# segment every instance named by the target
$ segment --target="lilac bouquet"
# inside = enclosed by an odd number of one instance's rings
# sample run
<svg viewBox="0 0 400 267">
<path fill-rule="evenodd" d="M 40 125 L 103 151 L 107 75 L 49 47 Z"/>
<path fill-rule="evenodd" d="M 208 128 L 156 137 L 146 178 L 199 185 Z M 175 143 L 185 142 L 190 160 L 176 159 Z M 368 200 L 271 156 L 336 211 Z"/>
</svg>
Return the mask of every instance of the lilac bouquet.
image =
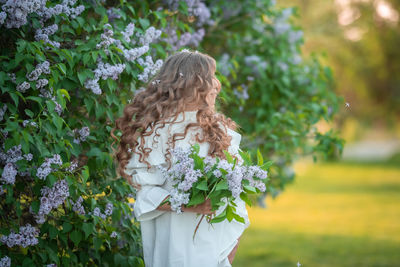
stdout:
<svg viewBox="0 0 400 267">
<path fill-rule="evenodd" d="M 251 206 L 249 195 L 258 193 L 265 192 L 268 179 L 267 175 L 268 173 L 267 168 L 272 165 L 272 160 L 264 163 L 261 153 L 257 149 L 257 164 L 253 165 L 250 154 L 239 150 L 239 155 L 243 158 L 243 163 L 239 165 L 236 158 L 234 159 L 227 151 L 223 151 L 227 159 L 214 158 L 209 156 L 203 157 L 198 155 L 200 147 L 198 143 L 185 150 L 179 147 L 171 150 L 173 163 L 170 169 L 160 167 L 164 176 L 173 186 L 170 195 L 163 203 L 169 202 L 173 211 L 180 213 L 182 205 L 189 207 L 204 203 L 206 199 L 210 199 L 213 212 L 217 210 L 221 207 L 226 205 L 223 211 L 212 219 L 212 215 L 207 215 L 207 219 L 209 223 L 217 223 L 226 219 L 231 222 L 234 218 L 237 222 L 245 223 L 245 219 L 236 213 L 236 204 L 234 200 L 239 197 L 246 203 Z"/>
</svg>

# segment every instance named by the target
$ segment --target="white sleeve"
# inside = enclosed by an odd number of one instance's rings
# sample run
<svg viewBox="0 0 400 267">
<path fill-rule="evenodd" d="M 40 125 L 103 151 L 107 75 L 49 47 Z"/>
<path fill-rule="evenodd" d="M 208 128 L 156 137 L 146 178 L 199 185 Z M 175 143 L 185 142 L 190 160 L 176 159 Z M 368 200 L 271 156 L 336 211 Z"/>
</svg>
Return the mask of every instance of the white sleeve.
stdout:
<svg viewBox="0 0 400 267">
<path fill-rule="evenodd" d="M 137 220 L 142 221 L 153 219 L 168 211 L 157 210 L 157 208 L 165 198 L 169 195 L 169 191 L 166 190 L 161 186 L 166 182 L 161 171 L 156 167 L 161 166 L 166 167 L 166 164 L 163 150 L 162 135 L 157 145 L 153 146 L 151 151 L 147 159 L 151 166 L 149 170 L 147 169 L 147 165 L 138 161 L 139 155 L 134 153 L 125 168 L 125 173 L 132 176 L 133 182 L 140 185 L 141 188 L 137 192 L 134 204 L 134 213 Z M 149 140 L 152 140 L 153 136 L 146 136 L 145 147 L 150 147 Z"/>
</svg>

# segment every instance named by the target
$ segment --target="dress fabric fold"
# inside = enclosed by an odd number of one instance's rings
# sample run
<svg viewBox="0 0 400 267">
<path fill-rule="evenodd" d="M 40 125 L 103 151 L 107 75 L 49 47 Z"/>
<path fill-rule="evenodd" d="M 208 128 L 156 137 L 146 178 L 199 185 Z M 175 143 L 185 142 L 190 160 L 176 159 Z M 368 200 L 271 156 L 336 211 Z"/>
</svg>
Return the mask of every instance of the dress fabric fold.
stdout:
<svg viewBox="0 0 400 267">
<path fill-rule="evenodd" d="M 152 149 L 147 160 L 151 166 L 149 170 L 146 164 L 139 162 L 137 154 L 133 153 L 131 158 L 125 169 L 126 174 L 131 175 L 134 182 L 141 186 L 136 195 L 134 206 L 134 213 L 136 220 L 140 221 L 145 267 L 231 267 L 227 257 L 237 243 L 237 240 L 250 223 L 244 201 L 236 198 L 237 213 L 245 219 L 245 224 L 233 220 L 220 222 L 210 226 L 204 218 L 197 231 L 194 241 L 191 239 L 201 216 L 191 212 L 184 212 L 179 214 L 174 212 L 157 210 L 157 208 L 168 195 L 172 187 L 159 170 L 158 166 L 167 166 L 164 156 L 166 152 L 168 138 L 174 133 L 183 133 L 187 123 L 197 122 L 196 115 L 197 111 L 187 111 L 179 114 L 176 122 L 155 130 L 153 134 L 145 137 L 145 146 Z M 232 138 L 228 151 L 238 157 L 240 163 L 243 161 L 238 153 L 241 139 L 241 135 L 227 127 L 227 132 Z M 195 136 L 201 129 L 190 128 L 185 138 L 175 142 L 175 147 L 188 148 L 195 143 Z M 199 155 L 205 157 L 209 147 L 209 143 L 201 143 Z M 222 206 L 216 213 L 217 216 L 223 210 Z M 155 132 L 160 135 L 155 137 Z"/>
</svg>

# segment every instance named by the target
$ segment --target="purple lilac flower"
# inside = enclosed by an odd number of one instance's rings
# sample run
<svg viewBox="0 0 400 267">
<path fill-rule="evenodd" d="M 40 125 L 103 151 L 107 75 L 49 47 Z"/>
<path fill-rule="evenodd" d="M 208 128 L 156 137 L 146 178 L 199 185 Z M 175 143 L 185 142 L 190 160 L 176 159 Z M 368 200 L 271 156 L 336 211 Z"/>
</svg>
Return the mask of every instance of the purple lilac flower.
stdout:
<svg viewBox="0 0 400 267">
<path fill-rule="evenodd" d="M 28 82 L 24 81 L 23 83 L 19 84 L 16 88 L 16 90 L 22 93 L 23 93 L 30 88 L 30 84 Z"/>
<path fill-rule="evenodd" d="M 57 48 L 61 47 L 60 46 L 60 43 L 49 39 L 49 35 L 51 35 L 55 34 L 58 29 L 58 25 L 56 24 L 54 24 L 47 27 L 40 29 L 42 28 L 37 29 L 35 35 L 35 40 L 38 41 L 43 40 L 45 44 L 48 43 Z M 46 47 L 47 49 L 49 48 L 47 47 Z M 35 81 L 37 78 L 36 76 L 36 78 Z"/>
<path fill-rule="evenodd" d="M 56 208 L 64 202 L 69 195 L 69 188 L 66 180 L 61 180 L 56 182 L 52 188 L 45 186 L 41 189 L 40 207 L 38 213 L 34 215 L 37 223 L 42 225 L 45 221 L 45 215 L 50 214 L 51 210 Z"/>
<path fill-rule="evenodd" d="M 69 172 L 73 172 L 78 166 L 78 162 L 79 161 L 75 160 L 69 163 L 71 164 L 70 166 L 65 168 L 65 170 Z"/>
<path fill-rule="evenodd" d="M 48 84 L 48 80 L 46 79 L 39 79 L 36 84 L 36 88 L 39 89 L 47 85 Z"/>
<path fill-rule="evenodd" d="M 9 162 L 5 165 L 2 175 L 1 180 L 2 182 L 8 184 L 14 184 L 15 182 L 15 178 L 17 174 L 17 170 L 14 165 L 13 163 Z"/>
<path fill-rule="evenodd" d="M 85 210 L 82 204 L 83 200 L 82 196 L 79 196 L 78 200 L 75 203 L 71 201 L 73 204 L 71 205 L 73 205 L 72 209 L 79 214 L 84 215 L 86 214 Z"/>
<path fill-rule="evenodd" d="M 111 203 L 107 203 L 106 205 L 105 212 L 104 212 L 106 216 L 110 216 L 112 214 L 113 208 L 113 204 Z"/>
<path fill-rule="evenodd" d="M 43 180 L 44 179 L 52 172 L 56 169 L 52 169 L 51 164 L 53 164 L 62 165 L 62 161 L 60 155 L 56 154 L 54 154 L 52 158 L 45 158 L 45 160 L 37 170 L 37 174 L 38 178 Z"/>
<path fill-rule="evenodd" d="M 11 265 L 11 259 L 7 256 L 6 256 L 0 259 L 0 267 L 10 267 Z"/>
<path fill-rule="evenodd" d="M 8 236 L 4 236 L 4 235 L 0 238 L 0 242 L 7 245 L 10 248 L 14 246 L 21 246 L 25 248 L 29 246 L 33 246 L 38 244 L 38 240 L 37 237 L 39 234 L 39 229 L 36 228 L 31 226 L 30 224 L 26 224 L 25 226 L 21 226 L 19 229 L 19 233 L 18 234 L 11 230 L 11 232 Z"/>
<path fill-rule="evenodd" d="M 7 105 L 5 103 L 4 105 L 1 109 L 0 107 L 0 121 L 2 121 L 4 117 L 4 115 L 7 109 Z"/>
</svg>

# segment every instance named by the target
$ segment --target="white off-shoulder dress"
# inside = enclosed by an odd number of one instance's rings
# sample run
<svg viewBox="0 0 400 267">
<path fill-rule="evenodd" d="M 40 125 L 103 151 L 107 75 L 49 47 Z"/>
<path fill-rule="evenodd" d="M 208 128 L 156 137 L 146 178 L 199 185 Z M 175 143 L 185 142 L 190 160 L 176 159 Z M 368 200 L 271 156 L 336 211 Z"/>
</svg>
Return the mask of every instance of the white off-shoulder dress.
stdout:
<svg viewBox="0 0 400 267">
<path fill-rule="evenodd" d="M 156 127 L 159 137 L 155 137 L 157 142 L 153 142 L 154 133 L 145 137 L 145 147 L 151 147 L 152 151 L 146 160 L 152 165 L 148 172 L 146 164 L 138 161 L 139 156 L 134 153 L 124 171 L 133 177 L 133 181 L 141 185 L 141 189 L 137 192 L 134 207 L 134 213 L 141 226 L 142 240 L 145 265 L 149 267 L 220 267 L 231 266 L 228 260 L 228 255 L 236 245 L 243 232 L 250 224 L 245 204 L 241 199 L 235 200 L 237 207 L 237 213 L 245 219 L 245 224 L 232 220 L 215 223 L 211 226 L 204 218 L 197 231 L 194 241 L 192 237 L 201 215 L 191 212 L 176 213 L 171 211 L 162 211 L 156 209 L 169 193 L 172 187 L 167 180 L 163 178 L 160 170 L 155 166 L 160 165 L 166 167 L 167 163 L 164 156 L 166 151 L 168 137 L 175 133 L 183 133 L 186 125 L 191 122 L 196 122 L 196 111 L 186 111 L 179 114 L 177 120 L 173 124 L 168 123 L 162 128 Z M 184 140 L 175 141 L 175 147 L 189 148 L 195 141 L 195 134 L 200 133 L 201 129 L 190 128 Z M 227 132 L 232 138 L 228 151 L 237 156 L 242 163 L 242 160 L 238 153 L 241 135 L 227 127 Z M 204 157 L 207 155 L 209 143 L 201 143 L 199 154 Z M 216 216 L 223 211 L 223 207 L 216 212 Z"/>
</svg>

